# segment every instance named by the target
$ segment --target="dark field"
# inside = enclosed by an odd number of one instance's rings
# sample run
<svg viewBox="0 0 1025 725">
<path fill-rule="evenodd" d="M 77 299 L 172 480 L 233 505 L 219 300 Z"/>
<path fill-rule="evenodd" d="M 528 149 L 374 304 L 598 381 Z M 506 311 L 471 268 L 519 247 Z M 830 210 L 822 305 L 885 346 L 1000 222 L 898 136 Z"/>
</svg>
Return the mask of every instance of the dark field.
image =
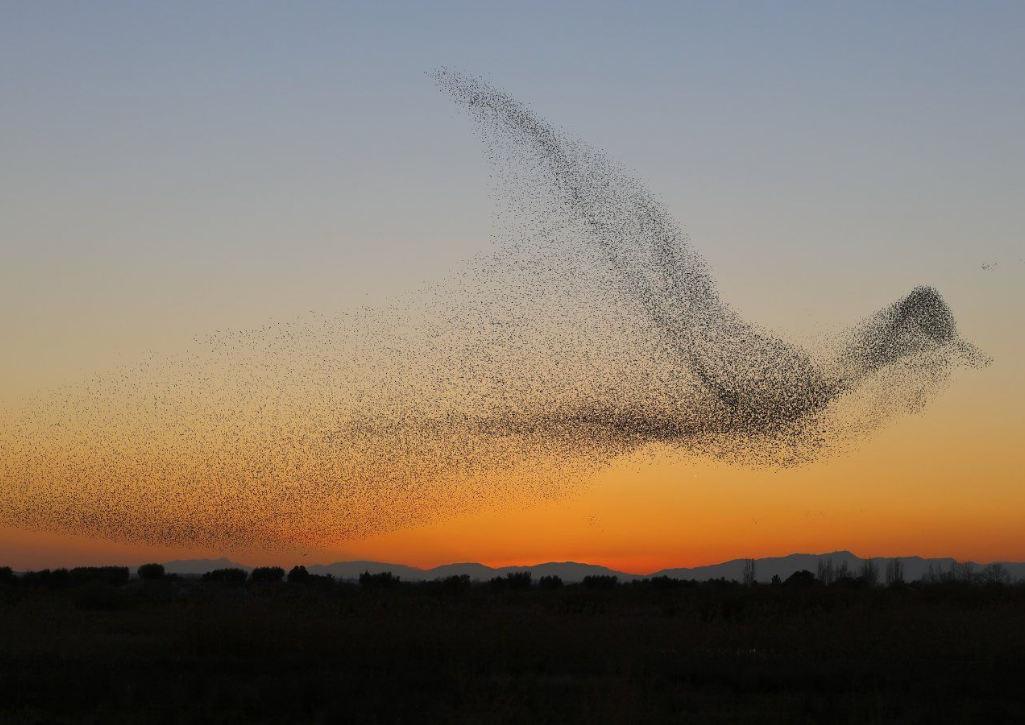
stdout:
<svg viewBox="0 0 1025 725">
<path fill-rule="evenodd" d="M 744 586 L 723 582 L 698 585 L 662 580 L 624 584 L 592 579 L 587 586 L 517 581 L 472 585 L 464 580 L 409 585 L 376 577 L 359 586 L 318 578 L 280 582 L 273 570 L 261 581 L 234 582 L 158 577 L 148 580 L 68 576 L 0 581 L 0 722 L 331 722 L 386 723 L 453 722 L 1008 722 L 1025 720 L 1025 587 L 1000 585 L 914 584 L 891 588 L 848 586 Z"/>
</svg>

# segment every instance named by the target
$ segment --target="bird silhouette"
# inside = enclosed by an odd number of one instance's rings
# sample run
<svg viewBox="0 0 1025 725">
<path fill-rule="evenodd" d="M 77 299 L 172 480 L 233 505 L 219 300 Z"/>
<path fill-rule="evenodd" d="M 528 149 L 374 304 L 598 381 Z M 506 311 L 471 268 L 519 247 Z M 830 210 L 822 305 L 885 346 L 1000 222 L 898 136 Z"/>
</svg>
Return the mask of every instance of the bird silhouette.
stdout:
<svg viewBox="0 0 1025 725">
<path fill-rule="evenodd" d="M 573 491 L 618 457 L 664 447 L 733 464 L 786 468 L 838 450 L 901 413 L 920 411 L 959 366 L 985 364 L 987 358 L 959 336 L 951 311 L 935 289 L 922 286 L 849 328 L 823 349 L 800 346 L 747 321 L 721 299 L 709 267 L 656 197 L 605 155 L 545 122 L 526 106 L 477 77 L 439 69 L 433 79 L 475 118 L 494 172 L 499 224 L 495 247 L 446 278 L 376 308 L 363 307 L 197 336 L 191 347 L 172 355 L 146 354 L 138 362 L 40 393 L 0 420 L 0 523 L 121 540 L 248 551 L 284 547 L 299 552 L 480 509 L 543 504 Z"/>
</svg>

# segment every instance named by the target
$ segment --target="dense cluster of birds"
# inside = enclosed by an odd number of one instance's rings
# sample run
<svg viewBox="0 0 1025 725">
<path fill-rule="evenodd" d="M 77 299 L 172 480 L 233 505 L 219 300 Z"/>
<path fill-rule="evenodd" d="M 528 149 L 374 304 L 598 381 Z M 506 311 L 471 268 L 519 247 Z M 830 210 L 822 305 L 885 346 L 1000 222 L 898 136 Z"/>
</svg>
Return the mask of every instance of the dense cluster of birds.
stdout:
<svg viewBox="0 0 1025 725">
<path fill-rule="evenodd" d="M 826 344 L 807 350 L 746 321 L 720 298 L 707 265 L 656 197 L 606 156 L 545 122 L 526 106 L 477 77 L 441 70 L 430 74 L 475 120 L 493 166 L 500 229 L 493 252 L 473 261 L 451 278 L 380 308 L 308 317 L 255 330 L 218 333 L 175 356 L 151 356 L 138 364 L 40 395 L 0 423 L 0 523 L 156 544 L 243 549 L 317 546 L 414 525 L 465 511 L 562 497 L 619 456 L 661 445 L 735 464 L 777 467 L 799 465 L 837 448 L 900 413 L 919 410 L 958 366 L 984 364 L 984 357 L 958 336 L 951 312 L 935 289 L 920 287 Z"/>
</svg>

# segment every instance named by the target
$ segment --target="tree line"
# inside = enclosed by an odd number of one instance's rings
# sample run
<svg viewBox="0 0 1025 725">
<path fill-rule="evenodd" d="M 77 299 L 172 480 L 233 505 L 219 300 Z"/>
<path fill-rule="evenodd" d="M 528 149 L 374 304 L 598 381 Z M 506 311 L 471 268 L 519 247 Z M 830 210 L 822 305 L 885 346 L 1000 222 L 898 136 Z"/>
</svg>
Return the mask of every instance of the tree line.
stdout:
<svg viewBox="0 0 1025 725">
<path fill-rule="evenodd" d="M 698 581 L 673 578 L 663 575 L 620 582 L 615 575 L 586 575 L 578 585 L 583 589 L 609 590 L 624 586 L 666 589 L 693 586 L 781 586 L 799 588 L 820 586 L 853 588 L 896 587 L 906 585 L 903 561 L 898 558 L 888 559 L 883 567 L 876 559 L 865 559 L 855 571 L 845 560 L 838 563 L 829 557 L 818 560 L 816 573 L 802 569 L 784 579 L 775 574 L 767 585 L 758 582 L 756 559 L 745 559 L 740 582 L 723 578 Z M 515 572 L 478 582 L 465 575 L 456 575 L 430 582 L 406 582 L 390 571 L 374 573 L 366 571 L 358 576 L 358 586 L 368 589 L 392 589 L 413 584 L 436 584 L 450 590 L 464 590 L 474 586 L 483 586 L 495 591 L 514 591 L 535 588 L 548 591 L 561 589 L 565 584 L 559 576 L 547 575 L 535 580 L 530 572 Z M 101 566 L 48 569 L 17 574 L 9 567 L 0 567 L 0 585 L 21 585 L 56 589 L 86 585 L 122 586 L 129 584 L 132 575 L 128 566 Z M 197 579 L 212 585 L 269 587 L 283 585 L 295 585 L 329 587 L 341 582 L 331 575 L 310 573 L 304 565 L 295 565 L 289 571 L 277 566 L 257 567 L 248 572 L 241 568 L 221 568 L 204 573 Z M 1009 571 L 999 563 L 979 567 L 971 562 L 955 562 L 946 570 L 931 564 L 915 585 L 1010 586 L 1022 582 L 1013 582 Z M 141 582 L 181 581 L 192 578 L 168 572 L 162 564 L 148 563 L 137 568 L 136 575 Z"/>
</svg>

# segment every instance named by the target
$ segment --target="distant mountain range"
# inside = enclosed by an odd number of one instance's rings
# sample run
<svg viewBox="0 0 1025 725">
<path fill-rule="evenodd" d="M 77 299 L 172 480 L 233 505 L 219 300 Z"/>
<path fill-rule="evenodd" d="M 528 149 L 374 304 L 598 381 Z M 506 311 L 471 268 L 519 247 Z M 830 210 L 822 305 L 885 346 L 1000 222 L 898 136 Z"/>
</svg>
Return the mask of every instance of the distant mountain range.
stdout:
<svg viewBox="0 0 1025 725">
<path fill-rule="evenodd" d="M 226 558 L 221 558 L 217 559 L 209 559 L 177 560 L 165 563 L 164 566 L 166 572 L 184 575 L 200 575 L 217 569 L 234 568 L 239 568 L 247 571 L 251 571 L 252 567 L 236 563 Z"/>
<path fill-rule="evenodd" d="M 572 562 L 551 562 L 526 566 L 491 567 L 477 563 L 456 563 L 425 569 L 398 564 L 367 561 L 354 561 L 311 565 L 306 568 L 313 574 L 330 574 L 339 579 L 356 579 L 363 573 L 391 572 L 406 581 L 428 581 L 456 575 L 468 575 L 475 580 L 484 580 L 516 572 L 530 572 L 535 579 L 549 575 L 559 576 L 564 582 L 578 582 L 588 575 L 613 575 L 624 581 L 659 576 L 701 581 L 720 578 L 739 581 L 743 578 L 744 558 L 716 564 L 691 568 L 671 568 L 647 574 L 636 574 L 617 571 L 601 566 Z M 840 567 L 845 563 L 853 575 L 857 575 L 865 560 L 846 550 L 822 554 L 793 554 L 782 557 L 768 557 L 755 560 L 756 580 L 767 583 L 776 575 L 784 579 L 799 570 L 817 571 L 819 561 L 833 560 L 834 567 Z M 181 560 L 165 563 L 167 572 L 187 575 L 199 575 L 215 569 L 236 567 L 249 571 L 251 567 L 221 559 Z M 948 571 L 956 561 L 952 558 L 925 558 L 913 557 L 899 557 L 903 565 L 905 581 L 912 581 L 922 578 L 932 566 L 935 572 Z M 1025 579 L 1025 562 L 999 562 L 1005 567 L 1013 580 Z M 874 557 L 880 573 L 884 570 L 889 557 Z M 981 570 L 982 565 L 976 564 L 976 568 Z"/>
</svg>

